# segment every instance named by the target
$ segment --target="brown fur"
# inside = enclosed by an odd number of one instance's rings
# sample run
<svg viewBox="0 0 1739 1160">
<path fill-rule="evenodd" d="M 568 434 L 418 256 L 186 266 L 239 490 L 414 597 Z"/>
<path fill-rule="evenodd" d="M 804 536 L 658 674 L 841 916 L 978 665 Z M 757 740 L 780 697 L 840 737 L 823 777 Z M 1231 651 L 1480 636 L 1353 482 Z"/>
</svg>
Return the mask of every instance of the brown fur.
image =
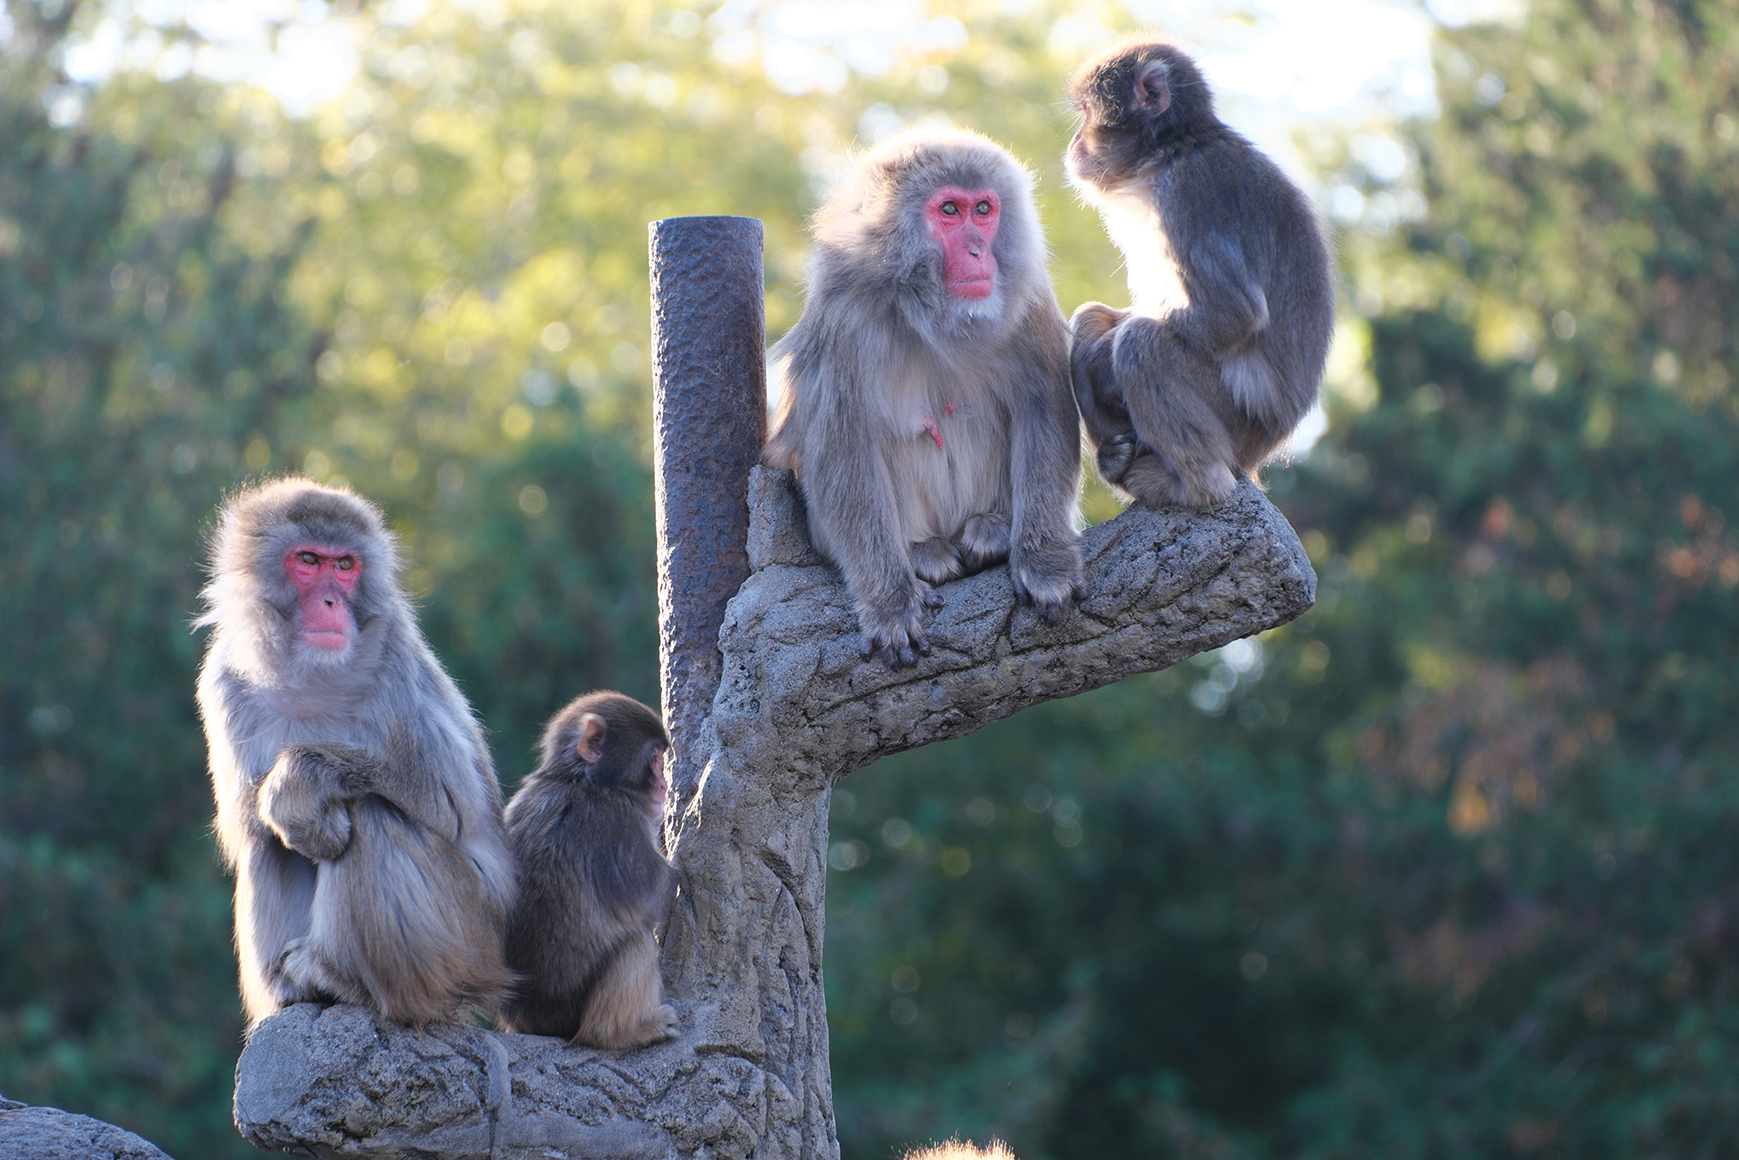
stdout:
<svg viewBox="0 0 1739 1160">
<path fill-rule="evenodd" d="M 653 933 L 665 916 L 675 887 L 675 874 L 657 846 L 662 786 L 660 764 L 670 742 L 659 716 L 645 705 L 615 692 L 601 691 L 576 699 L 553 718 L 544 734 L 541 763 L 510 801 L 506 814 L 510 840 L 522 871 L 522 892 L 508 923 L 507 959 L 526 981 L 504 1006 L 500 1025 L 510 1031 L 558 1036 L 597 1048 L 629 1048 L 665 1039 L 676 1033 L 677 1012 L 663 1002 L 659 949 Z"/>
<path fill-rule="evenodd" d="M 1070 390 L 1066 329 L 1045 268 L 1045 244 L 1031 196 L 1031 177 L 1005 150 L 975 133 L 903 134 L 867 152 L 814 216 L 806 312 L 771 353 L 784 392 L 763 462 L 796 470 L 807 504 L 811 537 L 818 550 L 840 566 L 857 608 L 865 655 L 881 650 L 896 667 L 929 650 L 920 613 L 944 602 L 932 586 L 1009 560 L 1015 594 L 1053 618 L 1081 592 L 1081 564 L 1075 524 L 1079 474 L 1079 424 Z M 923 209 L 932 191 L 949 184 L 994 188 L 1001 200 L 1001 223 L 992 245 L 998 268 L 996 292 L 977 302 L 950 296 L 943 282 L 940 245 L 926 232 Z"/>
<path fill-rule="evenodd" d="M 502 954 L 503 926 L 515 887 L 493 767 L 470 709 L 423 640 L 396 576 L 396 552 L 377 509 L 352 493 L 289 478 L 243 490 L 220 509 L 204 625 L 215 625 L 199 682 L 199 700 L 208 738 L 220 843 L 237 876 L 236 935 L 244 1002 L 251 1023 L 294 1001 L 342 999 L 412 1026 L 456 1017 L 470 1003 L 490 1008 L 513 981 Z M 345 546 L 362 562 L 352 606 L 358 628 L 351 646 L 336 655 L 302 646 L 296 630 L 297 602 L 281 561 L 288 548 L 303 540 Z"/>
<path fill-rule="evenodd" d="M 982 1149 L 971 1143 L 955 1139 L 944 1143 L 908 1151 L 901 1160 L 1015 1160 L 1013 1153 L 1004 1142 L 994 1139 Z"/>
<path fill-rule="evenodd" d="M 1095 302 L 1082 305 L 1071 320 L 1074 389 L 1101 475 L 1114 487 L 1150 505 L 1207 506 L 1230 495 L 1238 472 L 1250 474 L 1283 443 L 1315 401 L 1333 329 L 1333 288 L 1328 247 L 1310 203 L 1276 165 L 1218 119 L 1206 84 L 1191 58 L 1170 43 L 1134 36 L 1082 68 L 1071 82 L 1070 94 L 1083 119 L 1066 156 L 1071 181 L 1100 210 L 1113 240 L 1125 254 L 1133 306 L 1125 312 Z"/>
</svg>

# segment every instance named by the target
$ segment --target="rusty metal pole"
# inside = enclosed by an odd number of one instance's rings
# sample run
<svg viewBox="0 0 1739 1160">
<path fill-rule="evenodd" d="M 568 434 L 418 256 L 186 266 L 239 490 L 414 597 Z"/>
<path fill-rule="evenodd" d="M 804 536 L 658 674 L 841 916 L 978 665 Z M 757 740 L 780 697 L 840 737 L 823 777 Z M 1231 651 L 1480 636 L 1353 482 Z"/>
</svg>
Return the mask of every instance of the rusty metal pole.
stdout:
<svg viewBox="0 0 1739 1160">
<path fill-rule="evenodd" d="M 717 641 L 726 603 L 747 577 L 748 475 L 766 439 L 766 406 L 763 225 L 755 218 L 710 216 L 662 219 L 649 224 L 653 356 L 657 557 L 662 701 L 674 748 L 670 772 L 673 794 L 679 810 L 692 796 L 700 772 L 691 759 L 693 733 L 708 711 L 722 673 Z"/>
</svg>

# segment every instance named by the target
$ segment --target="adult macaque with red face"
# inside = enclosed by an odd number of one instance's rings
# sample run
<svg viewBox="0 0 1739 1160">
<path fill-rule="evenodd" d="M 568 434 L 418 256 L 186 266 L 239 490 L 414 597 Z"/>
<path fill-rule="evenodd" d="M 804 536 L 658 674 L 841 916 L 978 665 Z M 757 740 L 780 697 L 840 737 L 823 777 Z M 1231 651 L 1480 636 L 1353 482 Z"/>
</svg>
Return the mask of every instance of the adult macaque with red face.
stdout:
<svg viewBox="0 0 1739 1160">
<path fill-rule="evenodd" d="M 976 133 L 904 133 L 865 153 L 813 218 L 805 313 L 771 353 L 783 396 L 763 462 L 795 470 L 804 493 L 814 546 L 840 567 L 857 608 L 865 656 L 879 652 L 896 668 L 930 650 L 920 615 L 944 602 L 933 586 L 1008 560 L 1015 594 L 1053 619 L 1081 592 L 1081 563 L 1075 524 L 1079 477 L 1079 423 L 1070 383 L 1066 327 L 1045 270 L 1046 247 L 1032 201 L 1030 175 L 1003 149 Z"/>
<path fill-rule="evenodd" d="M 503 958 L 504 927 L 516 885 L 492 763 L 469 707 L 423 640 L 397 578 L 394 547 L 377 508 L 351 493 L 291 477 L 238 492 L 220 510 L 204 624 L 214 626 L 197 691 L 208 740 L 220 843 L 236 875 L 236 938 L 244 1005 L 253 1023 L 289 1002 L 346 1000 L 413 1026 L 456 1017 L 466 1005 L 493 1007 L 514 979 Z"/>
</svg>

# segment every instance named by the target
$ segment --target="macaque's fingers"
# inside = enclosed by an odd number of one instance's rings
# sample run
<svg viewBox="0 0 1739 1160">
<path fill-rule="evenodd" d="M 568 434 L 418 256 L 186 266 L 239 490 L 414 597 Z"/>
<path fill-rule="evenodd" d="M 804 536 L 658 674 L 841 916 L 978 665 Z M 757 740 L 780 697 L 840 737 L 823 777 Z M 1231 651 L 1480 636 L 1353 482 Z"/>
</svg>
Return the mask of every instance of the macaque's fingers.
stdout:
<svg viewBox="0 0 1739 1160">
<path fill-rule="evenodd" d="M 966 569 L 954 544 L 944 537 L 936 536 L 912 544 L 908 552 L 913 571 L 921 579 L 931 584 L 941 584 L 966 574 Z"/>
<path fill-rule="evenodd" d="M 654 1022 L 660 1031 L 664 1039 L 673 1038 L 678 1035 L 680 1026 L 677 1012 L 672 1006 L 666 1004 L 659 1007 L 654 1017 Z"/>
<path fill-rule="evenodd" d="M 351 820 L 341 793 L 340 780 L 332 763 L 318 750 L 295 746 L 286 749 L 259 789 L 260 816 L 286 846 L 313 860 L 335 861 L 350 844 Z"/>
<path fill-rule="evenodd" d="M 343 803 L 333 802 L 311 823 L 286 826 L 273 822 L 272 827 L 286 846 L 313 860 L 329 862 L 336 861 L 348 847 L 351 839 L 351 819 L 349 810 Z"/>
<path fill-rule="evenodd" d="M 1008 516 L 998 513 L 982 513 L 971 517 L 965 523 L 958 537 L 960 557 L 968 572 L 976 573 L 1007 559 L 1010 550 L 1011 524 Z"/>
<path fill-rule="evenodd" d="M 1102 478 L 1112 484 L 1120 484 L 1131 465 L 1139 448 L 1139 443 L 1133 432 L 1125 432 L 1100 442 L 1096 455 L 1097 468 Z"/>
<path fill-rule="evenodd" d="M 1078 546 L 1072 543 L 1062 544 L 1052 543 L 1038 545 L 1018 550 L 1011 561 L 1011 577 L 1018 600 L 1036 607 L 1050 623 L 1054 623 L 1068 604 L 1078 598 L 1077 593 L 1085 591 Z"/>
<path fill-rule="evenodd" d="M 904 626 L 885 623 L 873 628 L 866 622 L 859 654 L 867 660 L 879 655 L 892 669 L 914 666 L 918 655 L 930 655 L 932 646 L 923 632 L 916 624 Z"/>
<path fill-rule="evenodd" d="M 926 585 L 922 597 L 922 603 L 924 607 L 933 610 L 939 609 L 946 606 L 946 598 L 940 591 L 933 587 Z"/>
</svg>

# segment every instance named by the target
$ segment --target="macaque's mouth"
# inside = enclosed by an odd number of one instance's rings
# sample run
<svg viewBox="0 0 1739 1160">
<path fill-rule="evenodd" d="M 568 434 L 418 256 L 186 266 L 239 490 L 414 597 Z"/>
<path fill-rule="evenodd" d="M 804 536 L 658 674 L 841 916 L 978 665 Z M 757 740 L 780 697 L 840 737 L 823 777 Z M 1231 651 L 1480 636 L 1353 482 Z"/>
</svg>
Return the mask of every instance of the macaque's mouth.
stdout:
<svg viewBox="0 0 1739 1160">
<path fill-rule="evenodd" d="M 994 292 L 994 279 L 989 278 L 961 280 L 948 282 L 949 292 L 955 296 L 972 299 L 980 299 L 988 297 Z"/>
<path fill-rule="evenodd" d="M 300 634 L 304 643 L 315 648 L 335 651 L 343 649 L 348 644 L 348 634 L 343 631 L 334 629 L 307 629 Z"/>
</svg>

